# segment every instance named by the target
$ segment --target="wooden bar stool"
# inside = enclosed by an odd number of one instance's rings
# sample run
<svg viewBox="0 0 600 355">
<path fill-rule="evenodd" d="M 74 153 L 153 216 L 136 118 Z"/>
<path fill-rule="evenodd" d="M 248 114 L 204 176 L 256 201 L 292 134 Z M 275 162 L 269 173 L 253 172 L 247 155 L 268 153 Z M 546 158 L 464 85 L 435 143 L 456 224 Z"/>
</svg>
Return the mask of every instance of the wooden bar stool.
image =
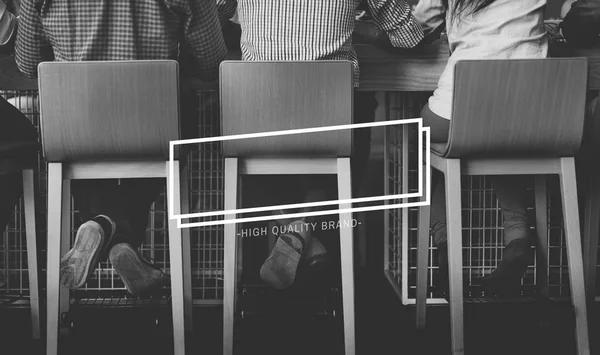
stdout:
<svg viewBox="0 0 600 355">
<path fill-rule="evenodd" d="M 39 71 L 42 141 L 45 158 L 48 162 L 48 198 L 47 355 L 58 353 L 59 328 L 69 310 L 69 291 L 60 285 L 60 258 L 70 248 L 71 224 L 71 201 L 70 180 L 78 179 L 167 178 L 167 187 L 172 177 L 174 186 L 174 214 L 180 214 L 181 202 L 186 213 L 188 190 L 181 191 L 179 173 L 179 154 L 175 150 L 174 175 L 169 177 L 169 142 L 180 138 L 178 64 L 174 61 L 125 61 L 121 62 L 49 62 L 40 64 Z M 183 288 L 191 286 L 191 265 L 183 265 L 191 259 L 183 255 L 189 251 L 189 234 L 177 227 L 177 220 L 168 220 L 174 339 L 175 354 L 185 354 L 185 328 L 191 326 L 191 298 L 191 290 Z"/>
<path fill-rule="evenodd" d="M 251 62 L 230 61 L 221 63 L 220 88 L 222 131 L 224 136 L 295 129 L 352 124 L 353 120 L 353 83 L 351 63 L 345 61 L 291 62 Z M 339 199 L 351 199 L 350 158 L 352 151 L 352 129 L 325 132 L 245 139 L 227 140 L 222 143 L 225 157 L 225 210 L 233 210 L 239 207 L 240 195 L 240 179 L 241 175 L 330 174 L 337 175 Z M 224 244 L 224 354 L 233 355 L 234 319 L 236 314 L 237 286 L 241 263 L 241 245 L 235 223 L 225 224 Z M 355 354 L 353 248 L 353 233 L 351 228 L 342 228 L 340 232 L 345 354 Z M 351 213 L 340 213 L 340 220 L 351 220 Z M 234 219 L 236 214 L 225 215 L 225 219 Z M 350 208 L 350 204 L 343 204 L 339 209 Z M 266 215 L 269 211 L 260 213 Z"/>
<path fill-rule="evenodd" d="M 547 261 L 547 233 L 546 196 L 544 175 L 559 174 L 560 182 L 571 294 L 576 324 L 576 340 L 578 355 L 589 355 L 588 331 L 574 159 L 582 140 L 587 74 L 587 60 L 580 58 L 566 59 L 516 60 L 467 60 L 457 62 L 455 69 L 453 110 L 448 144 L 432 144 L 431 166 L 443 173 L 445 178 L 448 250 L 450 281 L 450 305 L 452 354 L 464 354 L 463 333 L 463 276 L 461 208 L 461 175 L 538 175 L 536 182 L 536 219 L 539 244 L 537 249 L 542 261 Z M 428 206 L 420 208 L 417 266 L 417 328 L 425 327 L 430 210 Z M 547 292 L 546 284 L 542 284 L 541 292 Z"/>
</svg>

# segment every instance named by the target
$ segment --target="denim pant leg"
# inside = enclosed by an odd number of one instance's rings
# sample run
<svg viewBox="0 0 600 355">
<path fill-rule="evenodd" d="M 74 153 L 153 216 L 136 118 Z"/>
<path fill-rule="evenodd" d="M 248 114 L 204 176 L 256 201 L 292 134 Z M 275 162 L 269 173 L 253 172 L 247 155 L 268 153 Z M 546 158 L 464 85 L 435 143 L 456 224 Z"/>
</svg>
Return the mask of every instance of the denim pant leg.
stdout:
<svg viewBox="0 0 600 355">
<path fill-rule="evenodd" d="M 21 171 L 16 169 L 21 167 L 23 162 L 29 162 L 34 161 L 37 157 L 38 143 L 38 134 L 36 129 L 28 118 L 18 109 L 0 96 L 0 233 L 3 233 L 11 217 L 15 207 L 22 193 L 22 175 Z M 21 147 L 17 150 L 13 148 L 16 143 Z"/>
<path fill-rule="evenodd" d="M 367 168 L 370 155 L 371 145 L 371 128 L 360 128 L 354 130 L 354 151 L 351 159 L 352 171 L 352 190 L 353 196 L 358 196 L 362 186 L 365 182 L 367 177 Z M 375 121 L 375 114 L 378 104 L 374 93 L 368 92 L 363 92 L 355 91 L 354 102 L 354 123 L 370 123 Z"/>
<path fill-rule="evenodd" d="M 431 181 L 431 187 L 432 191 L 430 208 L 431 230 L 431 234 L 433 237 L 433 243 L 436 247 L 447 240 L 446 218 L 446 208 L 445 193 L 444 174 L 432 168 Z"/>
<path fill-rule="evenodd" d="M 489 178 L 492 182 L 503 216 L 504 240 L 505 246 L 514 240 L 528 237 L 529 225 L 527 215 L 527 210 L 526 187 L 529 183 L 530 177 L 526 176 L 493 176 Z M 434 246 L 446 241 L 447 235 L 446 227 L 445 192 L 443 175 L 435 170 L 432 174 L 431 224 L 431 231 L 433 238 Z"/>
<path fill-rule="evenodd" d="M 122 180 L 118 191 L 119 195 L 118 202 L 122 209 L 122 215 L 123 227 L 118 235 L 117 234 L 112 245 L 125 242 L 137 248 L 141 245 L 145 238 L 149 214 L 152 204 L 156 201 L 161 192 L 165 190 L 165 179 L 161 178 L 143 178 L 138 179 L 130 179 Z"/>
<path fill-rule="evenodd" d="M 505 246 L 515 240 L 529 237 L 529 226 L 527 214 L 527 198 L 526 189 L 532 177 L 528 176 L 517 175 L 515 176 L 491 176 L 487 178 L 491 181 L 503 215 L 504 240 Z"/>
</svg>

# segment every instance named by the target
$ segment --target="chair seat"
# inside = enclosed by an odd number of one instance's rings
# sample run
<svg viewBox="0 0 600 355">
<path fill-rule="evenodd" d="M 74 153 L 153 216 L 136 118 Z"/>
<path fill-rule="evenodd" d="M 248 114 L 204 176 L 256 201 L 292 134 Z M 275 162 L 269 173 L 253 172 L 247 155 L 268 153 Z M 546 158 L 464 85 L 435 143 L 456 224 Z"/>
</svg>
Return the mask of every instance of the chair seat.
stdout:
<svg viewBox="0 0 600 355">
<path fill-rule="evenodd" d="M 29 168 L 33 168 L 36 166 L 37 162 L 39 147 L 39 142 L 16 141 L 14 142 L 4 142 L 0 143 L 0 173 L 7 173 Z"/>
</svg>

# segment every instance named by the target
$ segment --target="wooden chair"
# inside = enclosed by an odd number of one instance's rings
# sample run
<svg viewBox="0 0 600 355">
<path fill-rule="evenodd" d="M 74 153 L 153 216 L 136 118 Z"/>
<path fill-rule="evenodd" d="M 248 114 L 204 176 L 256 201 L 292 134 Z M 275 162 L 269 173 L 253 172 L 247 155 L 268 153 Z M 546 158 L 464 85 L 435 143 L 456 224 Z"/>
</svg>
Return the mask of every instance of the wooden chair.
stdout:
<svg viewBox="0 0 600 355">
<path fill-rule="evenodd" d="M 180 188 L 179 155 L 175 150 L 174 175 L 169 177 L 169 141 L 180 139 L 178 63 L 174 61 L 125 61 L 120 62 L 50 62 L 40 64 L 39 71 L 42 141 L 44 154 L 48 163 L 48 198 L 47 355 L 58 353 L 59 326 L 69 308 L 69 291 L 60 286 L 60 258 L 70 248 L 71 224 L 71 200 L 70 181 L 76 179 L 164 178 L 174 180 L 174 214 L 180 214 L 181 204 L 187 213 L 188 199 L 187 178 Z M 168 220 L 175 355 L 185 353 L 185 328 L 191 331 L 191 291 L 187 286 L 191 285 L 190 247 L 188 230 L 178 228 L 176 220 Z"/>
<path fill-rule="evenodd" d="M 37 156 L 38 146 L 37 142 L 33 143 L 25 142 L 12 142 L 8 143 L 0 143 L 0 154 L 3 156 L 0 159 L 0 173 L 4 174 L 22 170 L 24 212 L 28 269 L 29 293 L 29 300 L 31 312 L 31 321 L 32 337 L 35 339 L 40 339 L 41 328 L 40 315 L 39 282 L 39 275 L 37 249 L 36 215 L 35 206 L 35 184 L 34 171 L 37 167 Z M 0 229 L 0 233 L 5 232 Z"/>
<path fill-rule="evenodd" d="M 457 62 L 455 71 L 453 110 L 448 144 L 432 144 L 431 166 L 443 172 L 445 178 L 450 284 L 450 305 L 452 354 L 463 354 L 463 276 L 461 208 L 461 175 L 537 175 L 535 188 L 538 240 L 538 266 L 547 262 L 547 229 L 545 175 L 559 174 L 572 301 L 576 319 L 576 341 L 579 355 L 589 355 L 589 345 L 586 308 L 574 158 L 580 146 L 583 132 L 584 105 L 587 75 L 587 60 L 579 58 L 567 59 L 517 60 L 467 60 Z M 430 210 L 428 206 L 420 208 L 417 266 L 417 328 L 425 327 Z M 538 267 L 540 280 L 547 281 L 544 267 Z M 548 290 L 544 282 L 540 287 L 542 294 Z"/>
<path fill-rule="evenodd" d="M 221 64 L 220 83 L 220 93 L 223 136 L 231 135 L 351 124 L 353 117 L 353 84 L 351 63 L 344 61 L 295 62 L 251 62 L 229 61 Z M 255 139 L 228 140 L 223 142 L 223 150 L 225 157 L 225 211 L 239 208 L 240 194 L 240 179 L 241 175 L 336 174 L 338 181 L 338 199 L 351 199 L 350 160 L 352 145 L 352 130 L 337 130 L 329 132 L 289 135 Z M 240 277 L 241 251 L 235 223 L 225 225 L 224 256 L 224 354 L 229 355 L 233 353 L 234 318 L 236 313 L 237 283 Z M 351 228 L 340 229 L 345 354 L 355 353 L 353 253 L 353 233 Z M 340 220 L 351 220 L 351 213 L 340 213 Z M 226 215 L 225 219 L 233 219 L 236 215 Z M 346 203 L 339 208 L 350 208 Z"/>
</svg>

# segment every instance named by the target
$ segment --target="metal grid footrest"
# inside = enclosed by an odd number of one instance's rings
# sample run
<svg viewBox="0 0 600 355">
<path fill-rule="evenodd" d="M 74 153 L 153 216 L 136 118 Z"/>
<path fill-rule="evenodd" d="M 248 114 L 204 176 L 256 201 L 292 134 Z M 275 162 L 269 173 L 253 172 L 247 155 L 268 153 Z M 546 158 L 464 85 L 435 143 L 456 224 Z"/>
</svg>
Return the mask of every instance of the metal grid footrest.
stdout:
<svg viewBox="0 0 600 355">
<path fill-rule="evenodd" d="M 517 304 L 534 304 L 550 306 L 561 306 L 559 307 L 571 306 L 569 299 L 565 298 L 548 298 L 540 296 L 519 296 L 515 297 L 473 297 L 465 298 L 464 301 L 465 304 L 473 305 L 486 304 L 484 305 Z"/>
<path fill-rule="evenodd" d="M 0 294 L 0 308 L 27 308 L 30 304 L 30 300 L 28 295 L 21 294 L 17 293 L 7 293 L 5 294 Z"/>
<path fill-rule="evenodd" d="M 339 293 L 337 288 L 332 287 L 330 288 L 291 290 L 281 291 L 271 289 L 265 286 L 239 286 L 238 313 L 241 318 L 266 314 L 273 315 L 279 315 L 283 314 L 287 315 L 294 314 L 310 316 L 327 317 L 333 315 L 336 309 L 340 308 L 341 302 L 338 298 Z"/>
<path fill-rule="evenodd" d="M 140 298 L 118 297 L 91 297 L 93 298 L 85 297 L 87 298 L 73 299 L 72 302 L 72 306 L 82 308 L 109 308 L 113 309 L 118 308 L 164 308 L 170 306 L 171 302 L 170 298 L 163 297 L 157 298 Z"/>
</svg>

